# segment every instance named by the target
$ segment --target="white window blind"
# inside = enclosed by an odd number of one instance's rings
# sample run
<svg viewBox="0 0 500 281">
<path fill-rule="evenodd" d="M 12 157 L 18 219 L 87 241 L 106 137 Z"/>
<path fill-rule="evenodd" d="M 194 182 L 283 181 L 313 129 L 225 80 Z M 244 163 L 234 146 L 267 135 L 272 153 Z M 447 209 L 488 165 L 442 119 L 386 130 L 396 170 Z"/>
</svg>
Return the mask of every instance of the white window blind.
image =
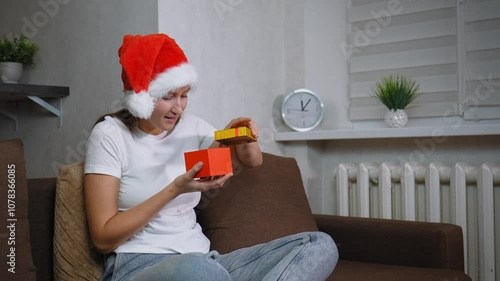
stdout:
<svg viewBox="0 0 500 281">
<path fill-rule="evenodd" d="M 464 112 L 464 118 L 474 120 L 500 118 L 500 0 L 466 0 L 462 11 L 459 11 L 459 15 L 463 15 L 464 21 L 464 55 L 465 59 L 463 76 L 465 85 L 463 98 Z"/>
<path fill-rule="evenodd" d="M 472 15 L 486 2 L 498 3 L 500 0 L 472 0 L 463 5 L 454 0 L 350 0 L 348 15 L 350 29 L 347 41 L 341 48 L 349 58 L 350 84 L 350 120 L 382 119 L 387 109 L 372 96 L 372 89 L 377 81 L 388 75 L 404 75 L 415 79 L 419 85 L 422 93 L 407 110 L 409 117 L 437 117 L 459 115 L 463 114 L 467 118 L 481 119 L 495 117 L 498 110 L 492 109 L 491 104 L 498 105 L 500 95 L 498 89 L 486 99 L 483 94 L 479 103 L 470 96 L 479 83 L 485 83 L 484 79 L 496 69 L 493 79 L 498 79 L 498 62 L 500 51 L 498 47 L 498 39 L 492 39 L 480 45 L 474 37 L 498 37 L 500 13 L 491 12 L 474 21 Z M 492 62 L 491 58 L 497 59 L 496 64 Z M 492 22 L 484 23 L 485 18 Z M 490 4 L 498 9 L 497 4 Z M 463 42 L 471 42 L 462 46 Z M 496 49 L 490 47 L 496 44 Z M 469 105 L 463 107 L 461 103 Z"/>
</svg>

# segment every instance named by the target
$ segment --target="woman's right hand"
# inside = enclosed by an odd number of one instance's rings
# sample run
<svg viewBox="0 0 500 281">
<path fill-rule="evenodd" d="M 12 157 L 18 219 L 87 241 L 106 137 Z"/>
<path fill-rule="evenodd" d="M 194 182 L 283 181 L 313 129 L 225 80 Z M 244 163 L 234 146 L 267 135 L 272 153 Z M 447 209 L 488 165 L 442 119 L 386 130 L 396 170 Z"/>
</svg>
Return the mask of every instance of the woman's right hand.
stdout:
<svg viewBox="0 0 500 281">
<path fill-rule="evenodd" d="M 231 173 L 220 177 L 216 177 L 212 179 L 198 179 L 194 176 L 201 170 L 203 166 L 203 162 L 199 162 L 184 174 L 177 177 L 172 183 L 172 188 L 175 194 L 178 195 L 185 193 L 194 192 L 204 192 L 213 189 L 223 188 L 224 184 L 233 174 Z"/>
</svg>

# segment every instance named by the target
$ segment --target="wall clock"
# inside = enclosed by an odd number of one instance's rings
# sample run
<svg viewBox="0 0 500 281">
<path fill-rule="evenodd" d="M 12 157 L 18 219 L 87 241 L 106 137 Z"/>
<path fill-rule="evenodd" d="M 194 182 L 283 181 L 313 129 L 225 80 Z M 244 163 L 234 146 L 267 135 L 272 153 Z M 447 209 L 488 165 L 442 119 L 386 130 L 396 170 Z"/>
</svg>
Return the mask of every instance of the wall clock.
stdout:
<svg viewBox="0 0 500 281">
<path fill-rule="evenodd" d="M 319 125 L 323 117 L 324 105 L 320 97 L 313 92 L 307 89 L 297 89 L 288 94 L 283 101 L 281 109 L 282 118 L 286 125 L 295 131 L 304 132 L 312 130 Z"/>
</svg>

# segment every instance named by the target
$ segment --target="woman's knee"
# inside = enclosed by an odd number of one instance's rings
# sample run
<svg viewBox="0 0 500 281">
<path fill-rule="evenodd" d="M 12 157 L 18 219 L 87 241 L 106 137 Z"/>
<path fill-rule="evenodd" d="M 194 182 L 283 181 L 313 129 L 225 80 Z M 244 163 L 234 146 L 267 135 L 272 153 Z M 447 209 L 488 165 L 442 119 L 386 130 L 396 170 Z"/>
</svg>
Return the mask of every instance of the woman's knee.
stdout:
<svg viewBox="0 0 500 281">
<path fill-rule="evenodd" d="M 336 266 L 339 256 L 338 250 L 336 244 L 330 235 L 323 232 L 315 232 L 311 234 L 311 241 L 316 251 L 321 255 L 317 257 L 320 260 L 324 260 L 326 264 L 331 264 L 332 266 Z"/>
</svg>

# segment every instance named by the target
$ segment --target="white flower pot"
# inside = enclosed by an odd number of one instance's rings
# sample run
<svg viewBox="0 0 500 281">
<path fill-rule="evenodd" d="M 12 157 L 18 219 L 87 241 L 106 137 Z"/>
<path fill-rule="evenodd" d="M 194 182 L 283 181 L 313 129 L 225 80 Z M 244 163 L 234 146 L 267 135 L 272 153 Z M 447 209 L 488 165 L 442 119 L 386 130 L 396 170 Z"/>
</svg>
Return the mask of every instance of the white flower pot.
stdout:
<svg viewBox="0 0 500 281">
<path fill-rule="evenodd" d="M 22 76 L 23 70 L 23 66 L 21 63 L 13 62 L 0 62 L 0 80 L 4 83 L 18 83 Z"/>
<path fill-rule="evenodd" d="M 386 113 L 385 117 L 385 121 L 387 125 L 392 128 L 396 128 L 403 127 L 405 126 L 408 120 L 408 118 L 407 113 L 403 110 L 399 109 L 395 111 L 392 109 Z"/>
</svg>

